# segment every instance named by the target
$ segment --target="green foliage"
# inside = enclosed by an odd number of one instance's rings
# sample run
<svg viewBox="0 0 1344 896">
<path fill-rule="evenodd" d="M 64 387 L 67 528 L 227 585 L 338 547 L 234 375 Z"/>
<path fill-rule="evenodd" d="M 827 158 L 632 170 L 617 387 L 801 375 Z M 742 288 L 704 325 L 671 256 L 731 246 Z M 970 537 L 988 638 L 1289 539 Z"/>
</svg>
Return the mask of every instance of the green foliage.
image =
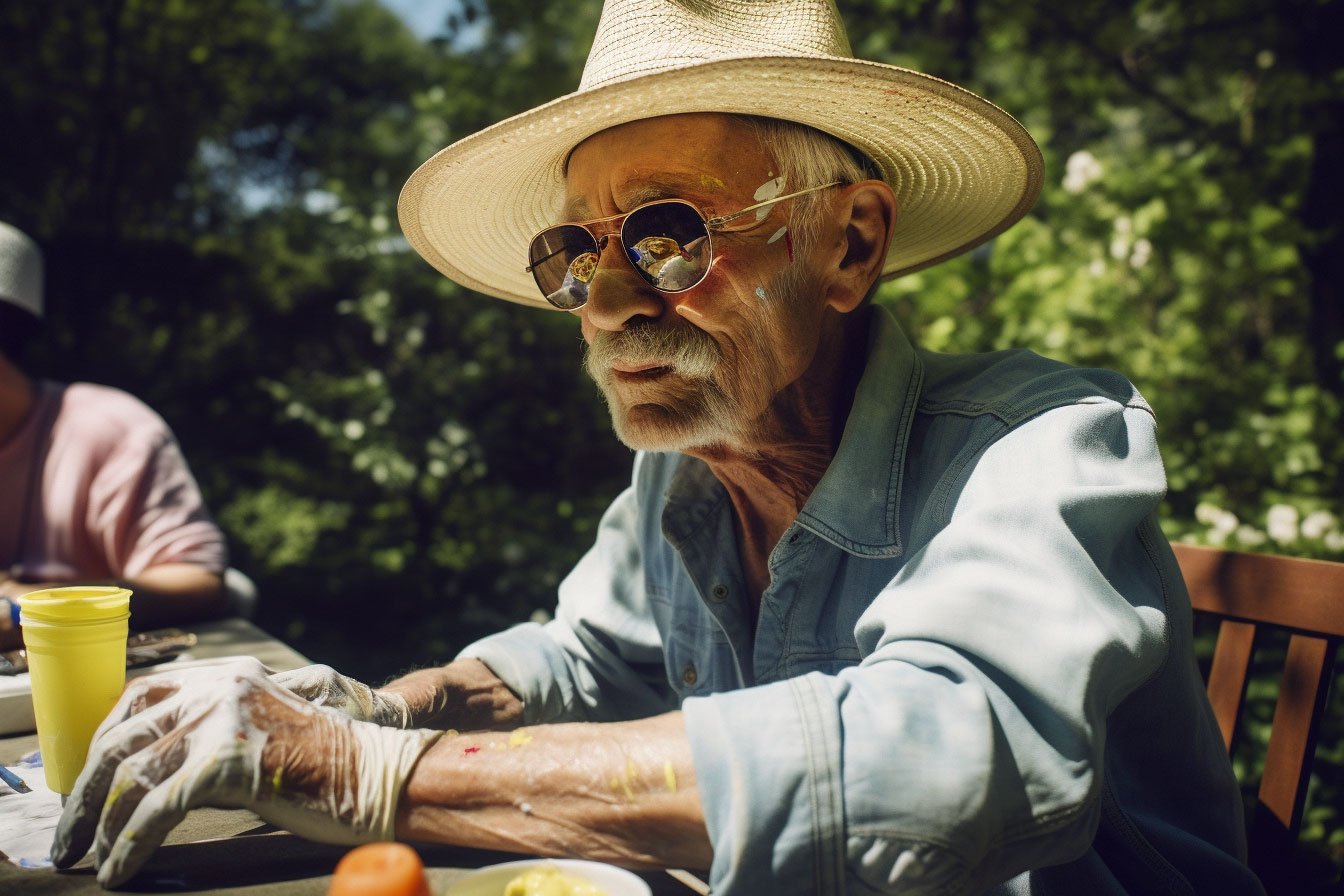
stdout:
<svg viewBox="0 0 1344 896">
<path fill-rule="evenodd" d="M 373 0 L 50 0 L 0 5 L 1 102 L 9 135 L 1 144 L 0 216 L 32 233 L 48 252 L 50 329 L 33 363 L 39 373 L 118 384 L 146 398 L 172 423 L 233 546 L 235 561 L 261 583 L 261 621 L 313 657 L 370 679 L 448 657 L 474 637 L 552 606 L 555 584 L 590 542 L 600 513 L 628 477 L 629 455 L 612 439 L 602 404 L 578 371 L 578 338 L 571 319 L 484 299 L 444 280 L 409 251 L 396 226 L 396 191 L 415 165 L 446 144 L 576 86 L 600 7 L 596 1 L 467 0 L 433 41 L 421 42 Z M 990 244 L 958 260 L 884 285 L 879 294 L 924 345 L 953 352 L 1023 346 L 1079 364 L 1114 367 L 1135 380 L 1157 411 L 1171 488 L 1164 524 L 1173 537 L 1344 560 L 1344 377 L 1344 234 L 1338 209 L 1344 160 L 1340 2 L 1250 0 L 1010 3 L 1000 0 L 873 0 L 843 6 L 857 55 L 917 68 L 964 84 L 1019 116 L 1045 150 L 1045 193 L 1031 216 Z M 1324 857 L 1341 862 L 1344 713 L 1332 714 L 1305 829 Z M 1257 681 L 1251 731 L 1263 733 L 1272 683 Z"/>
</svg>

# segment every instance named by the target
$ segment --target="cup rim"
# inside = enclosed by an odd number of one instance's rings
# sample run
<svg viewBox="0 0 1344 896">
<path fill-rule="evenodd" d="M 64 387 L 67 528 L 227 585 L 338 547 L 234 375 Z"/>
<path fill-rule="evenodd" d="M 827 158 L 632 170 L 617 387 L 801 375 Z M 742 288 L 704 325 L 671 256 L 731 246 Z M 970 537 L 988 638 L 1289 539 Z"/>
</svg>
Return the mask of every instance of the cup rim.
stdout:
<svg viewBox="0 0 1344 896">
<path fill-rule="evenodd" d="M 129 600 L 132 590 L 118 586 L 91 586 L 75 585 L 31 591 L 16 598 L 21 614 L 20 624 L 25 624 L 29 621 L 74 623 L 110 621 L 129 614 Z"/>
</svg>

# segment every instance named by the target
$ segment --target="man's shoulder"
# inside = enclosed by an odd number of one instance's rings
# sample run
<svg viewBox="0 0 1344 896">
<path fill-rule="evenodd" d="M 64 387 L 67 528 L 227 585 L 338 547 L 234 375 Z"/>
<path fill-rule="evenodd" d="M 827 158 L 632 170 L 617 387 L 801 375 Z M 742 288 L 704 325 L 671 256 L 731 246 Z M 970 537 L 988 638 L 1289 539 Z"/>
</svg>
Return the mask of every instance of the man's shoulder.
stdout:
<svg viewBox="0 0 1344 896">
<path fill-rule="evenodd" d="M 920 349 L 919 354 L 925 372 L 918 410 L 924 414 L 993 415 L 1010 427 L 1047 410 L 1065 405 L 1103 400 L 1148 411 L 1148 405 L 1131 382 L 1119 373 L 1108 369 L 1078 367 L 1022 349 L 970 354 L 941 353 Z"/>
</svg>

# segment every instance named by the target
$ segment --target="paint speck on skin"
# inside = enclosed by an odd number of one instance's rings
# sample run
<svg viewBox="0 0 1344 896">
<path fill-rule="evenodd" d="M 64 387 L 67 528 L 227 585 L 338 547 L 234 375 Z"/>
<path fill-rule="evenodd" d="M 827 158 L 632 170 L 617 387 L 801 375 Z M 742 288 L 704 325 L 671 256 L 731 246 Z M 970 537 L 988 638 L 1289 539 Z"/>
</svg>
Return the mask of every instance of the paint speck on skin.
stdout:
<svg viewBox="0 0 1344 896">
<path fill-rule="evenodd" d="M 279 795 L 282 789 L 282 768 L 277 767 L 272 778 L 272 786 L 274 794 Z"/>
<path fill-rule="evenodd" d="M 767 301 L 767 296 L 765 291 L 763 287 L 758 286 L 755 290 L 755 293 L 762 302 Z"/>
<path fill-rule="evenodd" d="M 772 244 L 778 241 L 779 239 L 787 234 L 787 227 L 780 227 L 767 241 L 768 244 Z"/>
<path fill-rule="evenodd" d="M 471 754 L 478 753 L 482 749 L 478 746 L 471 746 L 464 749 L 464 754 Z"/>
<path fill-rule="evenodd" d="M 703 173 L 700 177 L 700 184 L 702 188 L 711 189 L 723 189 L 724 183 L 719 178 Z"/>
<path fill-rule="evenodd" d="M 768 181 L 760 186 L 753 195 L 754 199 L 758 202 L 764 202 L 779 196 L 783 191 L 785 179 L 782 175 Z M 756 220 L 761 221 L 769 214 L 771 207 L 767 207 L 756 210 Z"/>
<path fill-rule="evenodd" d="M 673 765 L 670 761 L 666 761 L 664 765 L 664 776 L 668 792 L 675 794 L 677 791 L 677 781 Z"/>
<path fill-rule="evenodd" d="M 524 746 L 532 742 L 533 737 L 521 730 L 517 730 L 511 733 L 509 741 L 509 747 L 514 748 Z"/>
</svg>

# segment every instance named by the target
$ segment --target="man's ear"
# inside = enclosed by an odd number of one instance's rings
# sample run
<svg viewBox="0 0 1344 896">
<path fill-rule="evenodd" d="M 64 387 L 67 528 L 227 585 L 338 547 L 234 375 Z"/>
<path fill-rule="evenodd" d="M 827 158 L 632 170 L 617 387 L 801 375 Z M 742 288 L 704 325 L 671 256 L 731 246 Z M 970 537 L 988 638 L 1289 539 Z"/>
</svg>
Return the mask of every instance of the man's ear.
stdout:
<svg viewBox="0 0 1344 896">
<path fill-rule="evenodd" d="M 894 229 L 897 213 L 896 199 L 889 185 L 880 180 L 867 180 L 846 187 L 833 206 L 834 220 L 842 229 L 830 276 L 830 283 L 826 291 L 827 306 L 846 314 L 861 304 L 882 272 Z"/>
</svg>

